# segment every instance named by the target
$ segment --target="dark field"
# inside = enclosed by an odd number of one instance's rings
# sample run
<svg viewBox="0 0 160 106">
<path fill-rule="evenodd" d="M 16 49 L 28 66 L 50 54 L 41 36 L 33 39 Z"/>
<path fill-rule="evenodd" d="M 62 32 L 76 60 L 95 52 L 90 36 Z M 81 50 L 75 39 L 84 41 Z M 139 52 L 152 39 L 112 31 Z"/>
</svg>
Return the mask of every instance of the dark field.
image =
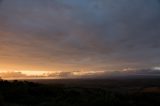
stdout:
<svg viewBox="0 0 160 106">
<path fill-rule="evenodd" d="M 101 79 L 79 79 L 75 80 L 71 79 L 55 80 L 38 80 L 16 81 L 0 81 L 0 106 L 99 106 L 114 106 L 121 105 L 140 106 L 144 105 L 147 106 L 160 106 L 160 78 L 156 78 L 150 77 L 152 78 L 123 78 Z"/>
</svg>

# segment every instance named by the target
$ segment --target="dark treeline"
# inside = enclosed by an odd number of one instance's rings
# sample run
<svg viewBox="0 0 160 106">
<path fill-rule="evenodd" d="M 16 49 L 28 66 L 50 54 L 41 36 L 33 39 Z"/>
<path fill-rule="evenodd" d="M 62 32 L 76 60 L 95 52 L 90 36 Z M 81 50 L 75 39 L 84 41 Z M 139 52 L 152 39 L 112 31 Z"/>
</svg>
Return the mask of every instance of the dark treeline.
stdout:
<svg viewBox="0 0 160 106">
<path fill-rule="evenodd" d="M 52 85 L 48 85 L 36 83 L 25 81 L 9 81 L 1 80 L 0 83 L 0 106 L 99 106 L 112 106 L 123 105 L 138 106 L 142 105 L 149 106 L 159 106 L 160 104 L 160 91 L 159 86 L 150 87 L 148 86 L 142 88 L 142 87 L 128 87 L 116 88 L 112 87 L 106 88 L 96 88 L 78 87 L 71 87 L 59 84 Z"/>
</svg>

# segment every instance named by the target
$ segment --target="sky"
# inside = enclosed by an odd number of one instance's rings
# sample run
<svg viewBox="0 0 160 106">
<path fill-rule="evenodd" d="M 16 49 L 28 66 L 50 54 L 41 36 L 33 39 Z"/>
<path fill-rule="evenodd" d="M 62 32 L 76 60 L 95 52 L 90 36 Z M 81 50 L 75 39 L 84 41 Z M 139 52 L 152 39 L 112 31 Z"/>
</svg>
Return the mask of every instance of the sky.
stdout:
<svg viewBox="0 0 160 106">
<path fill-rule="evenodd" d="M 144 70 L 148 69 L 155 70 L 160 70 L 160 22 L 160 0 L 0 0 L 0 75 L 5 77 L 15 77 L 13 76 L 30 77 L 44 76 L 51 77 L 64 77 L 95 76 L 106 73 L 130 71 L 135 70 Z M 143 73 L 148 73 L 148 71 L 143 71 Z"/>
</svg>

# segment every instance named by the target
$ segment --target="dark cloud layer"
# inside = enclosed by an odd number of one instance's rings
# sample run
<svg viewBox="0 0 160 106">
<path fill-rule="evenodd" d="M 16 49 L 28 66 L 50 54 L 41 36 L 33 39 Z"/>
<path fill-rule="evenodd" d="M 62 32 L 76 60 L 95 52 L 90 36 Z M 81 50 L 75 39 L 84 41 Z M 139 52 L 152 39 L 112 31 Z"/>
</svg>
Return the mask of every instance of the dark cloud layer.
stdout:
<svg viewBox="0 0 160 106">
<path fill-rule="evenodd" d="M 119 70 L 130 67 L 133 68 L 145 68 L 156 67 L 160 65 L 160 60 L 159 56 L 160 52 L 160 4 L 159 0 L 0 0 L 0 59 L 1 57 L 0 63 L 13 64 L 17 67 L 20 65 L 24 66 L 23 70 L 31 67 L 35 67 L 35 69 L 58 70 L 82 70 L 80 69 L 89 70 Z M 4 68 L 4 65 L 0 66 Z"/>
</svg>

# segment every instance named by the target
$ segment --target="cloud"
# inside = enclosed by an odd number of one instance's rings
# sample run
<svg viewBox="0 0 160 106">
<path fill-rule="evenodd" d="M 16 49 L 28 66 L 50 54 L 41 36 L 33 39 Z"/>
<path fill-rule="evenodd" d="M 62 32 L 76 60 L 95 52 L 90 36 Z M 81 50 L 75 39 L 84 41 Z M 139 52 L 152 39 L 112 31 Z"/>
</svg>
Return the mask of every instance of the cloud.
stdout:
<svg viewBox="0 0 160 106">
<path fill-rule="evenodd" d="M 48 72 L 42 72 L 44 73 L 40 72 L 40 73 L 36 75 L 34 72 L 30 73 L 31 71 L 29 73 L 24 71 L 16 71 L 0 72 L 0 77 L 4 79 L 48 79 L 48 78 L 52 79 L 67 78 L 65 79 L 70 78 L 68 79 L 73 78 L 97 78 L 95 79 L 104 78 L 109 78 L 116 77 L 114 78 L 121 77 L 126 77 L 135 76 L 133 77 L 142 76 L 160 76 L 160 70 L 158 69 L 131 69 L 129 68 L 124 70 L 118 71 L 109 71 L 111 72 L 103 71 L 69 71 L 65 72 L 61 71 L 53 72 L 52 71 Z"/>
<path fill-rule="evenodd" d="M 17 65 L 18 64 L 22 65 L 25 70 L 29 64 L 29 68 L 33 66 L 39 69 L 45 68 L 47 70 L 60 70 L 73 71 L 85 68 L 86 71 L 91 70 L 121 70 L 127 67 L 135 68 L 147 68 L 155 66 L 160 63 L 159 55 L 160 51 L 160 13 L 160 4 L 158 0 L 136 0 L 132 1 L 124 0 L 84 0 L 66 0 L 68 1 L 50 0 L 13 0 L 15 1 L 6 0 L 1 4 L 0 11 L 0 50 L 1 63 L 12 64 Z"/>
<path fill-rule="evenodd" d="M 72 77 L 73 77 L 73 73 L 71 72 L 61 72 L 60 74 L 59 72 L 59 77 L 67 78 Z"/>
<path fill-rule="evenodd" d="M 106 72 L 100 71 L 96 71 L 98 72 L 94 71 L 74 71 L 70 72 L 70 71 L 65 72 L 61 71 L 53 72 L 52 71 L 48 72 L 36 71 L 37 72 L 29 71 L 6 71 L 8 72 L 4 71 L 2 72 L 0 72 L 0 77 L 4 79 L 11 79 L 9 78 L 14 79 L 45 79 L 49 78 L 53 79 L 66 78 L 87 78 L 96 77 L 103 74 L 104 73 Z"/>
<path fill-rule="evenodd" d="M 20 73 L 22 72 L 0 72 L 0 77 L 3 78 L 24 78 L 29 76 L 25 76 L 27 75 Z"/>
<path fill-rule="evenodd" d="M 132 72 L 130 72 L 136 74 L 149 75 L 160 75 L 160 70 L 152 69 L 142 69 L 140 70 L 135 70 Z"/>
<path fill-rule="evenodd" d="M 156 69 L 149 68 L 151 69 L 130 69 L 128 70 L 126 69 L 122 71 L 118 71 L 106 72 L 98 76 L 93 76 L 96 78 L 103 78 L 118 77 L 126 77 L 130 78 L 131 77 L 132 79 L 132 76 L 136 78 L 136 77 L 141 76 L 141 77 L 145 76 L 150 77 L 160 76 L 160 70 Z"/>
</svg>

